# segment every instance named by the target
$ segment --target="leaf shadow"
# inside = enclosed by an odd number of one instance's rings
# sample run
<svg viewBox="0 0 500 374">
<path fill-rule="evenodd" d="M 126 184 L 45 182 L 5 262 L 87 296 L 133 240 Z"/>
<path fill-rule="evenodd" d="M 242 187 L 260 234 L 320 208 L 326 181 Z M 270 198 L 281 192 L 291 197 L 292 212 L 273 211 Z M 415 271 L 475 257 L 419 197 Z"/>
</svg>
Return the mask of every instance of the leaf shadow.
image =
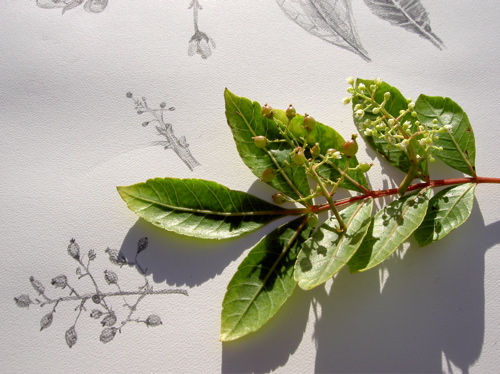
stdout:
<svg viewBox="0 0 500 374">
<path fill-rule="evenodd" d="M 341 373 L 384 372 L 412 373 L 416 372 L 441 373 L 446 364 L 452 373 L 452 367 L 457 367 L 466 374 L 480 356 L 484 339 L 485 315 L 484 278 L 484 259 L 486 251 L 499 242 L 500 220 L 485 227 L 476 205 L 475 219 L 467 221 L 461 228 L 461 234 L 447 236 L 439 242 L 420 249 L 413 239 L 404 257 L 393 256 L 377 269 L 353 275 L 344 270 L 337 276 L 329 293 L 325 290 L 316 298 L 322 312 L 315 324 L 315 336 L 317 351 L 315 372 Z M 381 277 L 384 272 L 390 274 L 381 287 Z"/>
</svg>

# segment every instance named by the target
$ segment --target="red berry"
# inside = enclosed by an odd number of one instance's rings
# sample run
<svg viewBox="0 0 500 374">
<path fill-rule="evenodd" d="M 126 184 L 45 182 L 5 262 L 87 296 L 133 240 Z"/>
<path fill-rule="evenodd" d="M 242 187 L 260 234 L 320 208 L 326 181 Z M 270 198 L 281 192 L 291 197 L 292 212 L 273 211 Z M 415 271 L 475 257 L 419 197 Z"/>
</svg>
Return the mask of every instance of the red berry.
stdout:
<svg viewBox="0 0 500 374">
<path fill-rule="evenodd" d="M 357 137 L 353 136 L 352 139 L 346 142 L 343 147 L 343 152 L 345 156 L 351 157 L 355 155 L 357 153 L 358 149 L 358 145 L 355 139 Z"/>
</svg>

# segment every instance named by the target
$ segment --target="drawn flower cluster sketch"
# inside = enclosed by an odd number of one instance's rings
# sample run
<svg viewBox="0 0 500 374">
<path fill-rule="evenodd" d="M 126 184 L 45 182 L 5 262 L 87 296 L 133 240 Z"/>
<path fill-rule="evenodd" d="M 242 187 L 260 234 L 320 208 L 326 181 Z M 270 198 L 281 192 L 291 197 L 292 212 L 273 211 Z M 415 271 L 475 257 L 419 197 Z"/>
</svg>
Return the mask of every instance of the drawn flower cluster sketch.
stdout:
<svg viewBox="0 0 500 374">
<path fill-rule="evenodd" d="M 76 271 L 77 280 L 84 278 L 89 279 L 91 291 L 83 292 L 71 285 L 73 281 L 65 274 L 61 274 L 52 278 L 50 284 L 56 289 L 66 290 L 70 292 L 67 296 L 50 297 L 43 283 L 32 276 L 28 279 L 37 295 L 32 299 L 29 294 L 23 294 L 13 299 L 19 308 L 27 308 L 31 305 L 37 305 L 41 307 L 51 306 L 50 311 L 41 318 L 40 325 L 40 331 L 47 329 L 52 325 L 57 307 L 64 303 L 76 303 L 74 310 L 76 314 L 73 324 L 66 330 L 65 335 L 66 344 L 71 348 L 78 340 L 77 325 L 82 313 L 86 313 L 92 319 L 100 322 L 103 328 L 99 337 L 101 343 L 107 343 L 114 339 L 117 332 L 121 333 L 123 328 L 131 322 L 143 324 L 149 327 L 155 327 L 163 324 L 159 315 L 151 314 L 144 318 L 133 318 L 134 313 L 136 313 L 140 302 L 148 295 L 182 294 L 188 296 L 187 291 L 180 289 L 170 289 L 154 290 L 153 286 L 149 284 L 146 274 L 147 269 L 143 268 L 138 260 L 138 255 L 148 247 L 148 239 L 144 237 L 138 240 L 135 258 L 133 262 L 128 261 L 118 250 L 109 248 L 104 251 L 112 264 L 121 267 L 125 265 L 135 265 L 144 276 L 144 284 L 136 290 L 126 291 L 120 287 L 118 274 L 114 271 L 106 268 L 99 278 L 95 274 L 95 270 L 91 269 L 91 265 L 95 260 L 97 256 L 96 252 L 92 249 L 88 251 L 86 258 L 75 239 L 71 239 L 66 251 L 78 264 Z M 110 300 L 117 297 L 121 299 L 118 305 L 123 306 L 124 312 L 122 321 L 118 323 L 119 315 L 118 309 L 114 309 Z M 104 281 L 109 289 L 105 291 L 99 281 Z M 135 297 L 133 303 L 128 300 Z"/>
<path fill-rule="evenodd" d="M 358 33 L 356 29 L 352 9 L 351 0 L 277 0 L 278 5 L 289 18 L 308 32 L 332 44 L 357 54 L 365 60 L 370 61 L 367 51 L 362 47 Z M 393 25 L 401 27 L 408 31 L 415 33 L 431 42 L 439 49 L 444 49 L 444 42 L 432 32 L 427 11 L 419 0 L 364 0 L 365 4 L 369 7 L 372 13 Z"/>
<path fill-rule="evenodd" d="M 135 109 L 139 115 L 146 113 L 152 114 L 153 119 L 142 123 L 143 128 L 152 123 L 157 123 L 156 128 L 158 135 L 162 136 L 167 140 L 153 142 L 153 144 L 163 146 L 165 150 L 172 149 L 191 170 L 200 165 L 200 164 L 191 153 L 185 135 L 178 138 L 174 135 L 172 124 L 165 122 L 164 117 L 164 113 L 170 111 L 174 111 L 176 107 L 171 107 L 167 108 L 166 102 L 160 103 L 159 108 L 151 108 L 147 103 L 146 98 L 136 99 L 131 92 L 127 92 L 126 97 L 132 99 L 134 104 Z"/>
</svg>

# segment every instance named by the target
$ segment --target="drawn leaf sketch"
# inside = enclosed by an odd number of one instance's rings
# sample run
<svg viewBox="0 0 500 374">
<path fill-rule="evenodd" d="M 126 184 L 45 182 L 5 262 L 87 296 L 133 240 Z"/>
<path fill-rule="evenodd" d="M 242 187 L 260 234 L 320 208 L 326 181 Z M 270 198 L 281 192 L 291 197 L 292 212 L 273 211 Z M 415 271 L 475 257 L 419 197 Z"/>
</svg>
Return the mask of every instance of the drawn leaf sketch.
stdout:
<svg viewBox="0 0 500 374">
<path fill-rule="evenodd" d="M 367 61 L 370 61 L 367 51 L 363 49 L 356 30 L 352 13 L 351 0 L 277 0 L 278 4 L 286 15 L 305 30 L 314 35 L 330 43 L 355 53 Z"/>
<path fill-rule="evenodd" d="M 364 0 L 364 1 L 371 11 L 380 18 L 387 21 L 393 25 L 401 27 L 422 37 L 432 42 L 435 46 L 441 50 L 445 47 L 441 39 L 431 31 L 430 22 L 427 12 L 419 0 Z"/>
<path fill-rule="evenodd" d="M 212 52 L 212 48 L 216 48 L 214 40 L 205 33 L 199 30 L 198 25 L 198 11 L 203 9 L 202 8 L 198 0 L 192 0 L 188 8 L 189 9 L 193 9 L 193 14 L 195 34 L 191 38 L 189 42 L 188 55 L 192 56 L 195 54 L 199 54 L 204 60 L 211 56 Z"/>
</svg>

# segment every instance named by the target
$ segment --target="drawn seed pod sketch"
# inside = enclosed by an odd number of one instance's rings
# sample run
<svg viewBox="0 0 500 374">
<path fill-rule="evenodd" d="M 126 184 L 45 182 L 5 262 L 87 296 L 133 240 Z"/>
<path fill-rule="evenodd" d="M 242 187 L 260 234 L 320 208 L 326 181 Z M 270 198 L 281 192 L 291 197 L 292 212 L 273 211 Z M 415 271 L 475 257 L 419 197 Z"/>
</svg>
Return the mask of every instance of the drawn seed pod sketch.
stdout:
<svg viewBox="0 0 500 374">
<path fill-rule="evenodd" d="M 365 4 L 369 7 L 372 12 L 380 18 L 387 21 L 393 25 L 401 27 L 422 37 L 432 42 L 435 46 L 441 50 L 445 47 L 441 39 L 434 34 L 431 30 L 429 17 L 427 12 L 419 0 L 364 0 Z"/>
<path fill-rule="evenodd" d="M 367 51 L 363 48 L 359 39 L 355 26 L 350 0 L 277 0 L 278 5 L 289 18 L 308 32 L 332 44 L 355 53 L 362 57 L 365 61 L 370 61 Z"/>
</svg>

